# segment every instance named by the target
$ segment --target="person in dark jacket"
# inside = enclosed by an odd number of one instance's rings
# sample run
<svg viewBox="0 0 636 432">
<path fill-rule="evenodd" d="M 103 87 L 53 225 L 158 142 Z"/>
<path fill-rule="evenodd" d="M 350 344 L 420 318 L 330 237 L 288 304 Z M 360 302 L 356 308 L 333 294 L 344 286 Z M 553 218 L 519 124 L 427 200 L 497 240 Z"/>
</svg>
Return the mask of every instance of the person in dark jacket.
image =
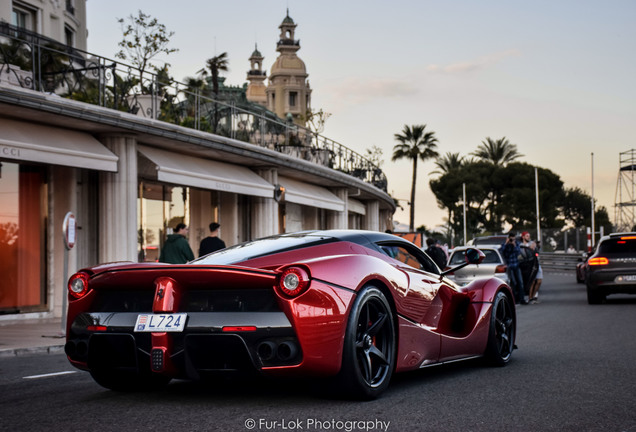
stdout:
<svg viewBox="0 0 636 432">
<path fill-rule="evenodd" d="M 186 237 L 188 233 L 188 228 L 184 223 L 180 223 L 176 226 L 173 234 L 169 234 L 160 255 L 159 260 L 161 262 L 176 264 L 183 264 L 194 259 L 195 258 L 192 250 L 190 247 Z"/>
<path fill-rule="evenodd" d="M 501 245 L 499 251 L 507 265 L 507 271 L 510 282 L 515 298 L 515 302 L 524 305 L 529 304 L 525 299 L 524 283 L 519 264 L 519 255 L 521 255 L 521 250 L 519 245 L 516 240 L 516 235 L 513 231 L 508 234 L 507 241 Z"/>
<path fill-rule="evenodd" d="M 426 242 L 428 247 L 425 251 L 429 256 L 437 265 L 442 272 L 446 266 L 447 260 L 446 254 L 444 252 L 437 244 L 436 240 L 431 237 L 427 237 Z"/>
<path fill-rule="evenodd" d="M 226 246 L 223 240 L 218 237 L 218 232 L 221 225 L 213 221 L 209 226 L 210 234 L 209 236 L 201 240 L 199 250 L 199 257 L 203 256 L 221 249 L 224 249 Z"/>
</svg>

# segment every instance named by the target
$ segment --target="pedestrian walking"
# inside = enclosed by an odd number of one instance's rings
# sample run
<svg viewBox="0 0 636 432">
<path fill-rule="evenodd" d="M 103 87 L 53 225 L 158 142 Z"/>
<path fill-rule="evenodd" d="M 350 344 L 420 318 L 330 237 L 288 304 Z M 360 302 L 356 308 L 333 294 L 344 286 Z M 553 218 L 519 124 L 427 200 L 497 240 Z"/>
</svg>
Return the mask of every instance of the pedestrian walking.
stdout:
<svg viewBox="0 0 636 432">
<path fill-rule="evenodd" d="M 216 251 L 226 248 L 225 242 L 218 237 L 219 232 L 220 224 L 216 222 L 213 222 L 209 224 L 210 235 L 201 240 L 199 250 L 199 257 L 203 256 Z"/>
<path fill-rule="evenodd" d="M 168 235 L 164 246 L 162 249 L 159 259 L 160 262 L 175 264 L 183 264 L 194 259 L 195 258 L 192 250 L 190 247 L 186 237 L 188 233 L 188 227 L 183 223 L 179 223 L 175 228 L 173 234 Z"/>
</svg>

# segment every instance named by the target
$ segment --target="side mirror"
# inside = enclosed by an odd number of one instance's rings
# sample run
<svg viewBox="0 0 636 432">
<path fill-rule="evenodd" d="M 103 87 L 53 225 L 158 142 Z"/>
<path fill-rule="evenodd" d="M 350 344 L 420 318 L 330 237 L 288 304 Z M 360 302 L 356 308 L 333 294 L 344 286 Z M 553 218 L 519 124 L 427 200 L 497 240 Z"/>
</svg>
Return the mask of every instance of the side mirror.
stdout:
<svg viewBox="0 0 636 432">
<path fill-rule="evenodd" d="M 480 264 L 485 258 L 485 254 L 481 251 L 477 249 L 471 248 L 470 248 L 466 250 L 465 256 L 465 260 L 467 264 Z"/>
<path fill-rule="evenodd" d="M 485 254 L 478 249 L 472 248 L 468 248 L 465 252 L 465 262 L 453 267 L 446 270 L 441 273 L 441 276 L 444 276 L 471 264 L 480 264 L 485 258 Z"/>
</svg>

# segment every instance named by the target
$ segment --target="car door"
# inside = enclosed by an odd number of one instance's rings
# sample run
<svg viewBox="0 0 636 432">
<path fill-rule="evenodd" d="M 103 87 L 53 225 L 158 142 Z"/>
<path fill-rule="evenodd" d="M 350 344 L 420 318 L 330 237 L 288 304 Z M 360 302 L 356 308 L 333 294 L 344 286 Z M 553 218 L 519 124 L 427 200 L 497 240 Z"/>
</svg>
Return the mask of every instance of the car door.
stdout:
<svg viewBox="0 0 636 432">
<path fill-rule="evenodd" d="M 438 290 L 444 285 L 437 266 L 422 250 L 405 242 L 384 242 L 379 245 L 382 250 L 393 259 L 396 266 L 408 276 L 409 284 L 403 295 L 395 298 L 398 315 L 407 319 L 400 321 L 401 340 L 408 339 L 411 344 L 408 352 L 403 355 L 413 357 L 413 362 L 433 363 L 438 360 L 441 342 L 440 336 L 435 332 L 441 313 L 442 302 L 437 298 Z"/>
</svg>

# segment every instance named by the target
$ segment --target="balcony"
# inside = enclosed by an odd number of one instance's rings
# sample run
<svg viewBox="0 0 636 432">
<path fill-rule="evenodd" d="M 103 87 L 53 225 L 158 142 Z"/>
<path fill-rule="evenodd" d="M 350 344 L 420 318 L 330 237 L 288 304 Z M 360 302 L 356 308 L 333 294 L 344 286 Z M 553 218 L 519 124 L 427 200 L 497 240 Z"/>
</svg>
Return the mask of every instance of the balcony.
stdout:
<svg viewBox="0 0 636 432">
<path fill-rule="evenodd" d="M 339 143 L 303 127 L 287 122 L 261 107 L 239 102 L 226 101 L 213 98 L 210 90 L 193 88 L 164 76 L 140 70 L 117 61 L 72 48 L 55 41 L 27 32 L 5 23 L 0 23 L 0 85 L 14 85 L 112 109 L 126 112 L 246 142 L 327 167 L 353 176 L 386 192 L 387 180 L 382 170 L 360 154 Z"/>
</svg>

